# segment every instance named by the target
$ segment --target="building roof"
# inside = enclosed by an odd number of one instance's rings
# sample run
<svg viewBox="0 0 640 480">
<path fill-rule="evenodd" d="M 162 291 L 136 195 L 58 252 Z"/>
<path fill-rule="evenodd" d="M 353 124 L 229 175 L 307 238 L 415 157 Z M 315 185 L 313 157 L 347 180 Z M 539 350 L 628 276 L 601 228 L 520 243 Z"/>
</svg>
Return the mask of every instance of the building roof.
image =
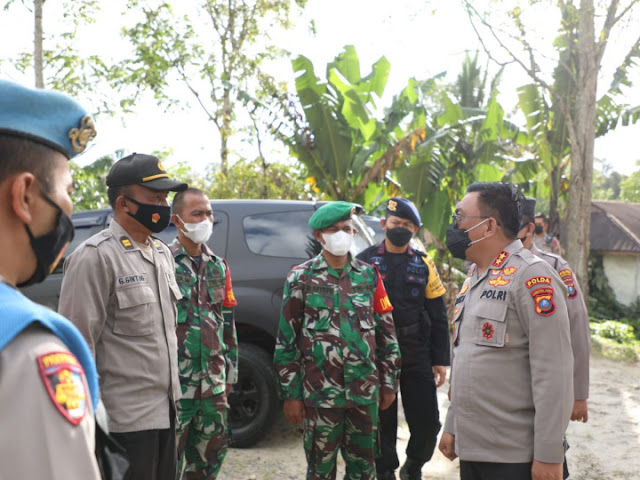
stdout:
<svg viewBox="0 0 640 480">
<path fill-rule="evenodd" d="M 630 203 L 611 201 L 592 201 L 590 239 L 591 251 L 625 253 L 640 254 L 640 203 Z"/>
</svg>

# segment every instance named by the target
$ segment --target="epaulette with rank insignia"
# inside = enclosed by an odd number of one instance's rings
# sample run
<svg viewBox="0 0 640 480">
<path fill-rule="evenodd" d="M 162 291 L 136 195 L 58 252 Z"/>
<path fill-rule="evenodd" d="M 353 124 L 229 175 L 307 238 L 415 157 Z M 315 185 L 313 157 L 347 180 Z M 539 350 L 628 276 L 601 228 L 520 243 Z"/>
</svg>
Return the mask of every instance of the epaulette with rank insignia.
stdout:
<svg viewBox="0 0 640 480">
<path fill-rule="evenodd" d="M 126 250 L 130 250 L 134 249 L 134 245 L 133 244 L 129 238 L 125 236 L 123 236 L 119 238 L 119 241 L 123 246 Z"/>
</svg>

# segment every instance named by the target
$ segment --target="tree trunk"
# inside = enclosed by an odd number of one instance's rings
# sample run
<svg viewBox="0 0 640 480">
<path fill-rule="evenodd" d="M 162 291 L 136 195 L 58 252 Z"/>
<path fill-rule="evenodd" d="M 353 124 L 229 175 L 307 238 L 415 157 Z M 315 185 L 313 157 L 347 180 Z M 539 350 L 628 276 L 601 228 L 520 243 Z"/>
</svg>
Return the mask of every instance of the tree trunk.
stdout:
<svg viewBox="0 0 640 480">
<path fill-rule="evenodd" d="M 576 74 L 577 83 L 575 109 L 573 116 L 574 130 L 571 140 L 571 170 L 569 200 L 567 259 L 574 270 L 585 296 L 585 302 L 588 297 L 588 268 L 592 180 L 596 111 L 596 94 L 598 69 L 597 60 L 597 49 L 594 32 L 594 0 L 580 0 L 578 39 L 578 66 Z"/>
<path fill-rule="evenodd" d="M 223 99 L 222 119 L 220 131 L 221 147 L 220 155 L 221 157 L 221 171 L 226 177 L 228 173 L 228 140 L 231 134 L 231 128 L 233 108 L 230 98 L 231 93 L 229 89 L 225 89 L 223 95 Z"/>
<path fill-rule="evenodd" d="M 43 61 L 43 30 L 42 26 L 43 10 L 43 5 L 45 0 L 34 0 L 34 54 L 33 58 L 35 78 L 35 84 L 36 88 L 44 88 Z"/>
</svg>

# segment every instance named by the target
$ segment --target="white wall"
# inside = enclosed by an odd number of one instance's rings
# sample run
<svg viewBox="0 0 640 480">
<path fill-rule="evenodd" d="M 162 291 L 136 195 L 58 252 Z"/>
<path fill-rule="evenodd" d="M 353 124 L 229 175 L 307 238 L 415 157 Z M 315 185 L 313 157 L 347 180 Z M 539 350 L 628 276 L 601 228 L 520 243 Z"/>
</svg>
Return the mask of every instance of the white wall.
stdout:
<svg viewBox="0 0 640 480">
<path fill-rule="evenodd" d="M 618 301 L 624 305 L 628 305 L 634 302 L 640 294 L 639 288 L 640 284 L 640 260 L 637 256 L 629 255 L 614 255 L 610 254 L 603 257 L 603 266 L 609 283 L 615 294 Z"/>
</svg>

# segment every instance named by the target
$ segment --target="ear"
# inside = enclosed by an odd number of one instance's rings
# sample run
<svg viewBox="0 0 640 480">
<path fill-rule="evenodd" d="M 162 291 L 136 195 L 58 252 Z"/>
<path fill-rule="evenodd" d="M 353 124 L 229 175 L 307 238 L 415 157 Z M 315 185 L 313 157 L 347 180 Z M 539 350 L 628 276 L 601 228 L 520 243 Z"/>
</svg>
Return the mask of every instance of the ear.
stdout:
<svg viewBox="0 0 640 480">
<path fill-rule="evenodd" d="M 485 235 L 485 237 L 489 238 L 495 235 L 498 231 L 499 227 L 496 219 L 492 217 L 489 217 L 487 224 L 487 229 Z"/>
<path fill-rule="evenodd" d="M 325 244 L 325 242 L 322 236 L 322 234 L 320 230 L 315 229 L 314 228 L 313 233 L 315 240 L 323 245 Z"/>
<path fill-rule="evenodd" d="M 27 172 L 22 172 L 13 178 L 10 189 L 12 197 L 11 201 L 11 205 L 16 216 L 25 224 L 30 224 L 33 218 L 36 196 L 35 176 L 31 173 Z"/>
<path fill-rule="evenodd" d="M 180 220 L 176 214 L 172 214 L 171 216 L 171 220 L 174 225 L 177 226 L 180 224 L 176 223 Z"/>
<path fill-rule="evenodd" d="M 380 224 L 383 229 L 385 229 L 386 225 L 386 218 L 383 218 L 380 220 Z"/>
<path fill-rule="evenodd" d="M 116 202 L 116 207 L 126 212 L 128 212 L 133 213 L 130 208 L 126 198 L 122 195 L 121 195 L 117 197 Z"/>
</svg>

